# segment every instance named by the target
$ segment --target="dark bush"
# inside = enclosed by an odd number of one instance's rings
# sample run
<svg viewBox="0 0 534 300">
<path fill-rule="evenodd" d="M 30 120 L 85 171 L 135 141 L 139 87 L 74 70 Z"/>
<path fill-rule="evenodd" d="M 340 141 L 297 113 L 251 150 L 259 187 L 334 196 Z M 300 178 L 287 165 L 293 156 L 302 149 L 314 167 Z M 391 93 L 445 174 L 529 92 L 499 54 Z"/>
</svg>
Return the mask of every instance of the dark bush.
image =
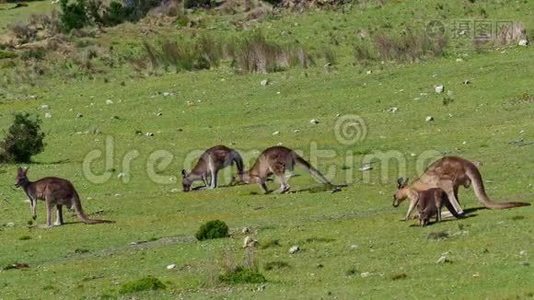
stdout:
<svg viewBox="0 0 534 300">
<path fill-rule="evenodd" d="M 40 119 L 32 117 L 29 113 L 23 114 L 16 114 L 13 124 L 9 128 L 4 140 L 0 142 L 0 162 L 9 163 L 29 163 L 32 156 L 44 151 L 44 145 L 43 141 L 45 134 L 41 132 L 40 123 L 41 123 Z"/>
<path fill-rule="evenodd" d="M 209 8 L 215 5 L 215 1 L 211 0 L 185 0 L 184 3 L 184 8 L 189 8 L 187 9 L 196 8 Z"/>
<path fill-rule="evenodd" d="M 73 3 L 69 3 L 69 0 L 60 0 L 61 13 L 60 14 L 60 20 L 62 28 L 65 32 L 69 32 L 73 29 L 79 29 L 89 24 L 90 20 L 87 13 L 87 5 L 85 0 L 77 0 Z"/>
<path fill-rule="evenodd" d="M 206 223 L 201 226 L 195 236 L 199 240 L 213 239 L 220 238 L 228 237 L 229 227 L 222 221 L 218 220 L 214 220 Z"/>
<path fill-rule="evenodd" d="M 266 278 L 260 273 L 256 270 L 249 268 L 244 268 L 239 266 L 233 270 L 219 276 L 219 280 L 223 282 L 232 284 L 249 283 L 262 283 L 266 282 Z"/>
<path fill-rule="evenodd" d="M 125 294 L 143 291 L 154 290 L 164 289 L 166 288 L 165 284 L 160 281 L 160 280 L 152 276 L 148 276 L 141 279 L 129 282 L 122 285 L 119 291 L 120 294 Z"/>
</svg>

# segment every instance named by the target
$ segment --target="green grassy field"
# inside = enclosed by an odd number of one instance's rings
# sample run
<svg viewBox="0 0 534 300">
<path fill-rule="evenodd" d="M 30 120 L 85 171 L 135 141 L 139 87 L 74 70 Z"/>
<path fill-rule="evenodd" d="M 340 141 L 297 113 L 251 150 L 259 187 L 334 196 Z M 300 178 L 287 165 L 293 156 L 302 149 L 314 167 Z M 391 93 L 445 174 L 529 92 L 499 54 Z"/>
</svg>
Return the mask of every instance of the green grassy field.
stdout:
<svg viewBox="0 0 534 300">
<path fill-rule="evenodd" d="M 270 74 L 237 75 L 225 67 L 207 71 L 172 73 L 147 78 L 128 77 L 123 70 L 101 76 L 64 80 L 52 78 L 22 90 L 36 99 L 3 99 L 0 103 L 0 128 L 8 128 L 14 112 L 32 112 L 42 117 L 47 146 L 29 167 L 30 180 L 53 175 L 70 179 L 79 191 L 85 211 L 93 217 L 116 220 L 116 224 L 84 225 L 68 212 L 66 226 L 44 229 L 27 225 L 31 217 L 23 192 L 14 188 L 17 165 L 0 165 L 0 211 L 0 268 L 16 262 L 29 264 L 29 269 L 0 271 L 0 299 L 98 298 L 176 299 L 183 298 L 279 299 L 360 298 L 390 299 L 423 298 L 501 299 L 534 297 L 532 256 L 534 211 L 529 207 L 501 211 L 475 210 L 468 219 L 448 221 L 422 228 L 401 220 L 408 205 L 396 209 L 391 206 L 397 176 L 418 176 L 417 162 L 429 162 L 447 153 L 482 162 L 481 170 L 489 196 L 497 200 L 534 201 L 533 165 L 534 113 L 532 84 L 534 53 L 531 47 L 514 47 L 503 50 L 490 50 L 483 53 L 468 52 L 461 63 L 452 55 L 413 64 L 373 64 L 366 67 L 350 65 L 350 58 L 340 55 L 340 64 L 327 72 L 322 65 Z M 248 167 L 261 150 L 278 143 L 302 151 L 305 158 L 316 157 L 313 148 L 331 151 L 312 162 L 337 182 L 350 184 L 339 193 L 307 191 L 319 186 L 309 175 L 298 169 L 290 182 L 296 193 L 261 195 L 258 185 L 238 186 L 186 193 L 181 192 L 180 171 L 195 152 L 221 143 L 242 151 Z M 239 264 L 246 259 L 241 228 L 249 227 L 260 244 L 253 255 L 267 283 L 228 285 L 216 279 L 230 261 Z M 365 132 L 357 142 L 347 145 L 340 143 L 335 134 L 336 120 L 353 113 L 365 121 Z M 347 16 L 320 12 L 299 16 L 301 24 L 311 24 L 327 15 L 351 31 L 358 22 L 371 22 L 380 15 L 378 8 Z M 199 242 L 193 236 L 202 223 L 216 218 L 225 221 L 233 231 L 230 238 Z M 102 157 L 89 166 L 94 174 L 112 174 L 104 183 L 98 183 L 82 169 L 88 154 L 95 150 L 105 151 L 108 138 L 113 138 L 113 159 L 107 167 Z M 160 279 L 167 287 L 163 290 L 120 295 L 121 285 L 150 275 Z M 403 10 L 418 8 L 415 3 L 393 3 L 385 8 L 398 23 Z M 480 208 L 472 189 L 461 189 L 460 197 L 463 208 Z M 288 15 L 278 20 L 268 20 L 265 26 L 268 36 L 284 27 L 292 18 Z M 491 18 L 520 16 L 515 9 L 502 10 L 498 6 L 487 8 Z M 373 170 L 364 172 L 358 170 L 369 154 L 376 156 Z M 443 84 L 452 102 L 444 106 L 444 95 L 433 92 L 435 84 Z M 139 155 L 131 163 L 129 172 L 123 168 L 123 158 L 136 149 Z M 289 268 L 265 270 L 268 262 L 286 262 Z M 294 35 L 303 36 L 314 31 L 307 26 L 298 26 Z M 38 224 L 45 223 L 44 203 L 39 201 Z M 427 236 L 443 231 L 449 237 L 436 240 Z M 292 245 L 300 245 L 301 251 L 293 255 L 287 252 Z M 161 156 L 173 158 L 169 165 L 153 159 Z M 397 157 L 398 164 L 391 160 L 388 168 L 381 169 L 389 156 Z M 130 175 L 128 184 L 117 176 L 123 171 Z M 281 246 L 260 247 L 276 239 Z M 435 263 L 444 254 L 450 262 Z M 523 20 L 531 30 L 532 18 Z M 261 80 L 268 79 L 272 83 L 262 87 Z M 176 264 L 176 269 L 166 270 L 168 264 Z M 395 113 L 387 112 L 390 107 L 398 107 Z M 525 145 L 510 142 L 523 139 Z M 339 53 L 349 53 L 341 45 Z M 528 7 L 527 2 L 513 5 Z M 359 14 L 364 21 L 354 21 Z"/>
</svg>

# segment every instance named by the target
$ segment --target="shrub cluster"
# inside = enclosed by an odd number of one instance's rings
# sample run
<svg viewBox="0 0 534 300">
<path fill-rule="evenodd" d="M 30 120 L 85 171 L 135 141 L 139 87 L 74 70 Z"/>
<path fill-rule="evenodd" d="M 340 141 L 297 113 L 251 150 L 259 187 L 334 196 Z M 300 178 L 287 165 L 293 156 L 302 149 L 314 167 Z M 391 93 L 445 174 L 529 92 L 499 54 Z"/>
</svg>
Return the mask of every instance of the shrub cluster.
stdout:
<svg viewBox="0 0 534 300">
<path fill-rule="evenodd" d="M 227 225 L 222 221 L 218 220 L 214 220 L 206 223 L 201 226 L 195 236 L 199 240 L 203 240 L 221 238 L 228 237 L 229 233 L 229 229 Z"/>
<path fill-rule="evenodd" d="M 41 132 L 40 123 L 41 123 L 40 119 L 32 117 L 29 113 L 24 114 L 20 113 L 15 115 L 14 123 L 9 128 L 7 133 L 3 141 L 0 141 L 0 162 L 7 163 L 27 163 L 31 162 L 31 157 L 45 150 L 43 141 L 45 134 Z"/>
</svg>

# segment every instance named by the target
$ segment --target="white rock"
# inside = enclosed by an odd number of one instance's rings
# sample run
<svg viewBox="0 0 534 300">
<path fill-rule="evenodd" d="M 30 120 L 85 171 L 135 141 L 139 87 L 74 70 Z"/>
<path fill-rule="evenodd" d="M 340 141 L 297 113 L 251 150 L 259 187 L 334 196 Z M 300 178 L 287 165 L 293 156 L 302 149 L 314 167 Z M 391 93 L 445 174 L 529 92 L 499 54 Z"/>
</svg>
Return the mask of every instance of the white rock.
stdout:
<svg viewBox="0 0 534 300">
<path fill-rule="evenodd" d="M 276 131 L 272 133 L 273 136 L 278 135 L 281 133 L 278 131 Z"/>
<path fill-rule="evenodd" d="M 265 79 L 260 82 L 261 86 L 266 86 L 270 83 L 268 79 Z"/>
<path fill-rule="evenodd" d="M 52 118 L 52 114 L 48 112 L 46 113 L 45 114 L 45 118 Z"/>
<path fill-rule="evenodd" d="M 243 243 L 243 248 L 255 247 L 258 243 L 258 241 L 250 237 L 251 236 L 246 236 Z"/>
<path fill-rule="evenodd" d="M 175 269 L 176 268 L 176 264 L 169 264 L 171 265 L 167 265 L 166 268 L 168 270 Z"/>
<path fill-rule="evenodd" d="M 390 107 L 387 111 L 391 113 L 396 113 L 398 111 L 398 107 Z"/>
<path fill-rule="evenodd" d="M 171 95 L 171 93 L 169 92 L 163 92 L 163 96 L 166 97 Z"/>
<path fill-rule="evenodd" d="M 298 133 L 301 131 L 298 129 L 294 129 L 293 131 L 294 133 Z"/>
<path fill-rule="evenodd" d="M 44 104 L 40 106 L 40 109 L 44 110 L 48 110 L 50 108 L 49 105 Z"/>
<path fill-rule="evenodd" d="M 121 172 L 121 174 L 120 172 L 117 176 L 117 178 L 120 178 L 118 179 L 128 176 L 126 174 Z"/>
<path fill-rule="evenodd" d="M 154 136 L 154 133 L 150 132 L 146 132 L 148 133 L 145 133 L 145 136 L 151 137 Z"/>
<path fill-rule="evenodd" d="M 522 256 L 523 256 L 527 255 L 527 251 L 525 250 L 521 250 L 523 251 L 520 251 L 519 255 Z"/>
<path fill-rule="evenodd" d="M 447 257 L 444 255 L 443 255 L 435 262 L 438 264 L 444 263 L 448 261 Z"/>
<path fill-rule="evenodd" d="M 444 86 L 441 84 L 437 85 L 435 85 L 434 88 L 436 93 L 442 93 L 444 90 Z"/>
<path fill-rule="evenodd" d="M 358 169 L 361 171 L 366 171 L 371 170 L 374 168 L 369 164 L 365 164 L 363 165 Z"/>
<path fill-rule="evenodd" d="M 78 118 L 82 118 L 83 116 L 83 114 L 81 113 L 77 113 L 76 117 Z"/>
<path fill-rule="evenodd" d="M 114 103 L 111 99 L 107 99 L 105 103 L 108 105 L 110 105 Z"/>
<path fill-rule="evenodd" d="M 9 222 L 4 225 L 7 227 L 14 227 L 15 223 L 13 222 Z"/>
<path fill-rule="evenodd" d="M 365 73 L 369 75 L 373 73 L 371 72 L 373 71 L 369 70 Z"/>
<path fill-rule="evenodd" d="M 431 116 L 427 116 L 425 119 L 426 122 L 429 122 L 434 121 L 434 118 Z"/>
<path fill-rule="evenodd" d="M 292 246 L 289 250 L 289 252 L 290 254 L 294 254 L 300 251 L 300 249 L 298 245 L 296 245 Z"/>
<path fill-rule="evenodd" d="M 358 245 L 354 244 L 349 247 L 352 249 L 357 249 L 358 247 Z"/>
<path fill-rule="evenodd" d="M 372 274 L 369 272 L 364 272 L 359 275 L 363 278 L 364 278 L 368 277 Z"/>
<path fill-rule="evenodd" d="M 252 230 L 248 227 L 243 227 L 242 229 L 242 233 L 245 234 L 252 232 L 250 231 Z"/>
<path fill-rule="evenodd" d="M 311 119 L 310 122 L 312 124 L 319 124 L 319 120 L 315 119 Z"/>
<path fill-rule="evenodd" d="M 519 46 L 527 46 L 528 44 L 528 40 L 526 39 L 521 39 L 518 43 Z"/>
<path fill-rule="evenodd" d="M 171 189 L 172 194 L 173 193 L 175 193 L 179 192 L 179 189 L 178 188 L 175 188 Z"/>
<path fill-rule="evenodd" d="M 462 62 L 465 61 L 461 58 L 456 58 L 456 62 Z"/>
<path fill-rule="evenodd" d="M 118 197 L 122 196 L 120 195 L 122 194 L 118 194 L 118 193 L 113 196 Z"/>
<path fill-rule="evenodd" d="M 156 112 L 156 116 L 162 116 L 163 115 L 162 112 L 158 112 L 157 114 Z"/>
</svg>

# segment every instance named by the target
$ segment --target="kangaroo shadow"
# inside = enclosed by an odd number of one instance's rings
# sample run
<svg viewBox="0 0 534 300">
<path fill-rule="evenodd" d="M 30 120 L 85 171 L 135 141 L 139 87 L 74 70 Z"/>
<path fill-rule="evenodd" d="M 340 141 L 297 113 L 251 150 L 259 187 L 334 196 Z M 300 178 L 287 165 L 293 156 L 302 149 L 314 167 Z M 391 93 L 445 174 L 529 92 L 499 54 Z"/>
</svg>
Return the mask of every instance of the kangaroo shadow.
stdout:
<svg viewBox="0 0 534 300">
<path fill-rule="evenodd" d="M 63 160 L 59 160 L 50 162 L 32 161 L 31 163 L 37 165 L 56 165 L 68 163 L 72 162 L 69 160 L 71 159 L 61 159 Z"/>
<path fill-rule="evenodd" d="M 434 225 L 440 223 L 455 221 L 469 218 L 478 216 L 476 215 L 478 214 L 471 214 L 463 216 L 459 218 L 452 217 L 442 218 L 440 222 L 435 221 L 435 218 L 432 218 L 433 221 L 430 222 L 424 226 L 422 226 L 419 224 L 412 224 L 408 226 L 411 227 L 426 227 Z M 464 212 L 466 211 L 465 209 Z"/>
</svg>

